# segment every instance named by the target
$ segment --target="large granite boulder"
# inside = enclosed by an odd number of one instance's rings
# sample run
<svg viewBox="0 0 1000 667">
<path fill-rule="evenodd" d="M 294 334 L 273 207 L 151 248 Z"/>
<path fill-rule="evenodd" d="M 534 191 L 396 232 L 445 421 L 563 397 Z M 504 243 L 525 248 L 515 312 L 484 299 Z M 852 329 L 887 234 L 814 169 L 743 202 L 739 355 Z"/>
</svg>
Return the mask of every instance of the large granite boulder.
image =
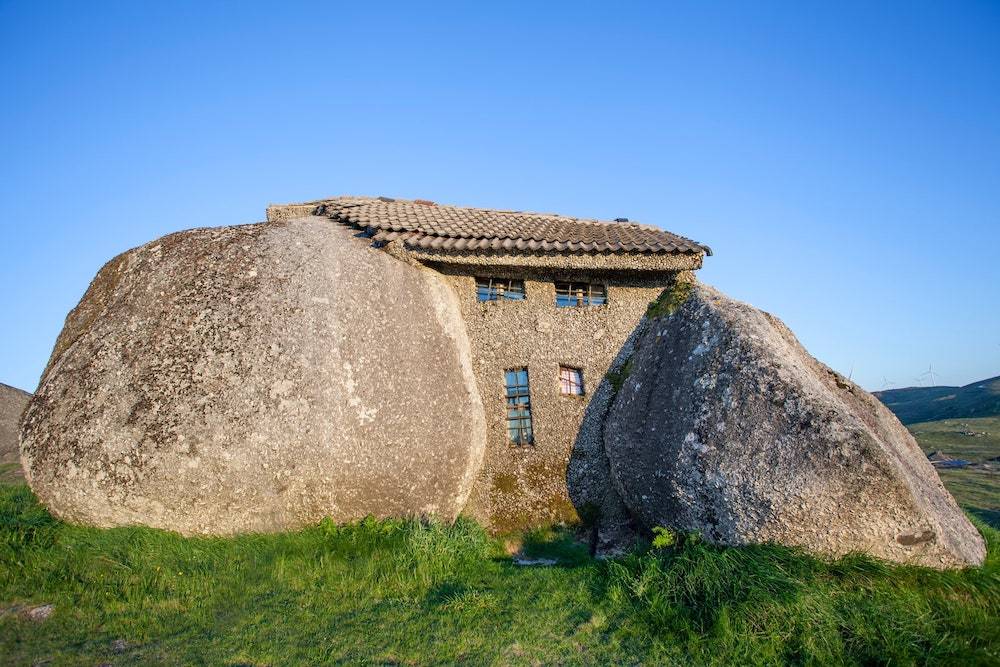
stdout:
<svg viewBox="0 0 1000 667">
<path fill-rule="evenodd" d="M 468 343 L 454 292 L 432 271 L 400 261 L 327 219 L 313 217 L 263 224 L 194 230 L 173 234 L 122 254 L 103 267 L 66 324 L 22 424 L 21 452 L 29 484 L 53 513 L 69 520 L 101 526 L 141 524 L 189 533 L 214 534 L 289 529 L 328 516 L 341 522 L 367 516 L 435 515 L 450 520 L 462 510 L 481 462 L 485 443 L 484 415 L 469 360 Z"/>
<path fill-rule="evenodd" d="M 19 423 L 21 416 L 31 397 L 31 394 L 0 382 L 0 480 L 6 477 L 18 478 L 23 476 L 21 469 L 18 442 Z"/>
<path fill-rule="evenodd" d="M 728 545 L 772 541 L 833 556 L 860 550 L 885 559 L 939 567 L 969 566 L 984 561 L 984 540 L 963 514 L 908 431 L 877 399 L 811 357 L 784 324 L 772 316 L 706 287 L 695 285 L 673 313 L 653 320 L 640 338 L 629 375 L 616 398 L 605 426 L 605 442 L 614 480 L 626 504 L 645 525 L 700 532 L 709 540 Z"/>
</svg>

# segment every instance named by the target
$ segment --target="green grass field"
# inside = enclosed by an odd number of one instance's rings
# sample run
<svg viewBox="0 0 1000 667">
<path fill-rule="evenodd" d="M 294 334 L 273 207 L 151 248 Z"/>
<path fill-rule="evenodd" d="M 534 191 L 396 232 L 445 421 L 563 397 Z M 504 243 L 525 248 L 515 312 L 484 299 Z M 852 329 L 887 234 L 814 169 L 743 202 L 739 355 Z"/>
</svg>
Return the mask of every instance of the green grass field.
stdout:
<svg viewBox="0 0 1000 667">
<path fill-rule="evenodd" d="M 529 568 L 514 566 L 503 545 L 466 520 L 450 526 L 368 521 L 342 528 L 326 522 L 295 533 L 225 539 L 191 539 L 143 527 L 105 530 L 69 526 L 51 518 L 23 483 L 0 486 L 0 663 L 13 665 L 178 664 L 211 665 L 366 664 L 394 665 L 705 664 L 879 664 L 1000 665 L 1000 533 L 979 523 L 990 544 L 986 566 L 957 573 L 893 566 L 859 556 L 828 563 L 782 547 L 717 548 L 683 535 L 674 547 L 641 550 L 619 561 L 594 561 L 569 533 L 539 531 L 525 537 L 526 553 L 558 557 L 560 566 Z M 30 620 L 24 610 L 48 602 L 56 609 L 45 621 Z"/>
<path fill-rule="evenodd" d="M 912 424 L 909 428 L 925 452 L 941 451 L 948 455 L 978 463 L 1000 455 L 1000 417 L 970 419 L 953 419 Z M 938 471 L 942 481 L 960 504 L 969 511 L 995 527 L 1000 529 L 1000 461 L 990 470 L 972 468 L 956 469 L 942 469 Z"/>
</svg>

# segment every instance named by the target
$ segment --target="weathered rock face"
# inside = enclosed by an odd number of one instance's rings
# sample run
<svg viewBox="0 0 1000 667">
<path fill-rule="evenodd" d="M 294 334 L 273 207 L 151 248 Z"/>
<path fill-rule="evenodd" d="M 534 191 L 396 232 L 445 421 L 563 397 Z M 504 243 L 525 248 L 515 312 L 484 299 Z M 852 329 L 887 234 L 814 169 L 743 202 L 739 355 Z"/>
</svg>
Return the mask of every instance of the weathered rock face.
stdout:
<svg viewBox="0 0 1000 667">
<path fill-rule="evenodd" d="M 631 373 L 617 397 L 605 426 L 605 442 L 614 480 L 626 504 L 647 525 L 699 531 L 708 539 L 727 544 L 774 541 L 834 556 L 859 550 L 882 558 L 937 567 L 968 566 L 984 561 L 985 543 L 945 489 L 908 431 L 877 399 L 812 358 L 778 319 L 705 286 L 696 286 L 676 312 L 651 322 L 639 341 Z"/>
<path fill-rule="evenodd" d="M 321 217 L 178 233 L 125 253 L 102 268 L 77 308 L 70 314 L 21 429 L 21 451 L 29 483 L 47 507 L 68 520 L 103 526 L 138 523 L 185 532 L 222 534 L 292 528 L 328 515 L 339 522 L 363 517 L 432 514 L 451 519 L 463 508 L 482 461 L 485 431 L 481 402 L 470 366 L 467 340 L 453 292 L 438 275 L 374 249 L 348 229 Z"/>
<path fill-rule="evenodd" d="M 0 383 L 0 467 L 0 477 L 7 475 L 17 478 L 22 476 L 18 444 L 18 429 L 21 416 L 31 397 L 31 394 L 5 384 Z"/>
</svg>

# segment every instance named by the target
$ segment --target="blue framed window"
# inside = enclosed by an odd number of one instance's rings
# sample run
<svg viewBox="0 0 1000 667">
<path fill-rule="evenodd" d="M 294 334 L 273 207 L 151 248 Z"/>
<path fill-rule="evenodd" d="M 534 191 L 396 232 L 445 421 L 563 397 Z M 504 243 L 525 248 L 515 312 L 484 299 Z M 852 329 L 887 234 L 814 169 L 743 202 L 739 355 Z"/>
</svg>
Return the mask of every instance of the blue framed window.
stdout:
<svg viewBox="0 0 1000 667">
<path fill-rule="evenodd" d="M 525 299 L 525 288 L 523 280 L 494 278 L 476 278 L 477 298 L 478 301 L 487 301 L 510 300 L 519 301 Z"/>
<path fill-rule="evenodd" d="M 607 303 L 607 289 L 605 285 L 587 283 L 555 282 L 557 307 L 571 307 L 603 305 Z"/>
<path fill-rule="evenodd" d="M 533 443 L 533 435 L 528 373 L 527 368 L 518 368 L 505 371 L 506 408 L 507 412 L 507 425 L 510 442 L 515 445 L 527 445 Z"/>
</svg>

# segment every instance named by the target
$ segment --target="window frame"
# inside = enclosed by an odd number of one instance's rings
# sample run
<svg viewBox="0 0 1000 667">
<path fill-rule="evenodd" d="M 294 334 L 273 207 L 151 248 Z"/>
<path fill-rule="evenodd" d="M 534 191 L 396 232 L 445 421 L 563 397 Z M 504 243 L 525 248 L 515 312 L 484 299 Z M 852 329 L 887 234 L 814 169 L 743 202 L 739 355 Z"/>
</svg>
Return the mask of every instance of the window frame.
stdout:
<svg viewBox="0 0 1000 667">
<path fill-rule="evenodd" d="M 508 444 L 515 447 L 531 446 L 535 444 L 530 393 L 530 379 L 528 368 L 524 366 L 504 369 L 505 422 L 507 432 Z M 511 383 L 511 374 L 514 374 L 514 384 Z M 523 373 L 523 385 L 521 383 L 522 375 Z"/>
<path fill-rule="evenodd" d="M 586 396 L 586 391 L 583 368 L 564 364 L 559 364 L 559 375 L 558 375 L 560 391 L 560 395 L 573 398 L 581 398 Z M 568 372 L 571 376 L 564 379 L 564 371 Z M 568 386 L 570 391 L 564 390 Z M 573 391 L 574 388 L 579 391 Z"/>
<path fill-rule="evenodd" d="M 554 281 L 556 300 L 556 308 L 590 307 L 607 305 L 609 301 L 607 284 L 578 281 Z M 600 300 L 595 303 L 595 299 Z"/>
<path fill-rule="evenodd" d="M 474 277 L 476 289 L 476 300 L 480 303 L 487 303 L 501 301 L 525 301 L 527 296 L 525 280 L 516 278 L 501 278 L 490 276 L 478 276 Z M 485 289 L 486 298 L 482 298 Z M 512 293 L 516 296 L 508 296 Z"/>
</svg>

